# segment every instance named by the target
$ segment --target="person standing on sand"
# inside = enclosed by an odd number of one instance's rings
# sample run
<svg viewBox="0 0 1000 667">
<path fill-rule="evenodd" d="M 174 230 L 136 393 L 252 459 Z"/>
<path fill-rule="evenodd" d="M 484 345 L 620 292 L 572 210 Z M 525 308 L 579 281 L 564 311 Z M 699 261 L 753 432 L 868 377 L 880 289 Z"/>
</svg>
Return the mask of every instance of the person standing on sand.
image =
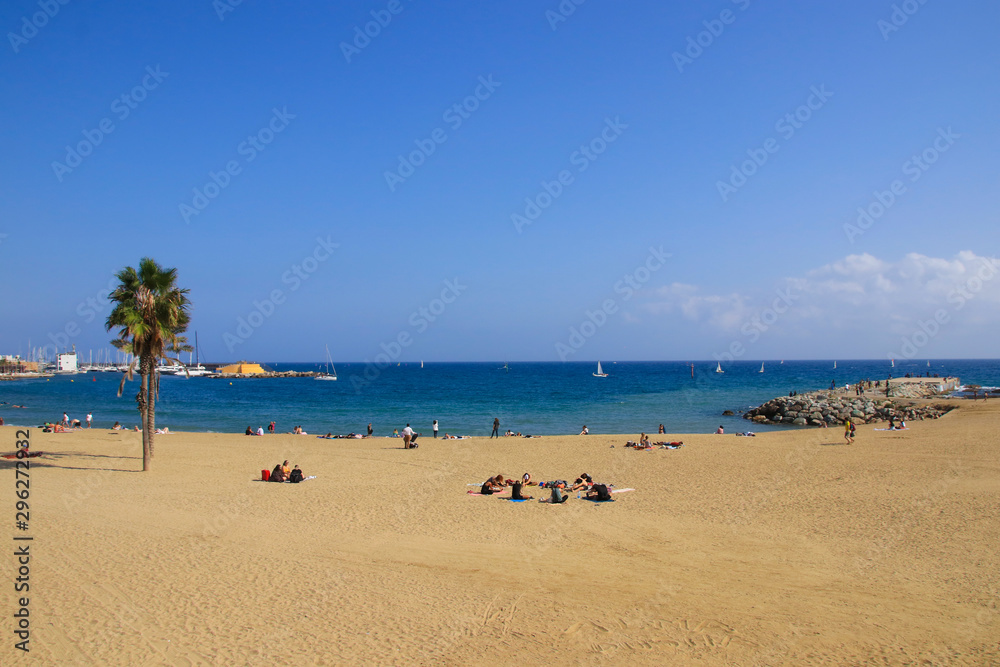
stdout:
<svg viewBox="0 0 1000 667">
<path fill-rule="evenodd" d="M 369 423 L 367 427 L 367 433 L 370 438 L 373 434 L 373 430 L 372 423 Z"/>
<path fill-rule="evenodd" d="M 854 439 L 855 427 L 851 419 L 847 419 L 845 422 L 845 433 L 844 435 L 845 439 L 849 445 L 854 443 Z"/>
<path fill-rule="evenodd" d="M 433 422 L 432 426 L 433 432 L 433 436 L 435 439 L 438 437 L 438 433 L 439 429 L 438 420 L 434 419 Z"/>
<path fill-rule="evenodd" d="M 275 430 L 276 425 L 275 421 L 271 421 L 269 424 L 268 428 L 268 432 L 272 434 L 276 431 Z"/>
<path fill-rule="evenodd" d="M 92 413 L 88 412 L 86 416 L 86 422 L 87 428 L 91 428 L 92 426 Z"/>
<path fill-rule="evenodd" d="M 493 429 L 490 438 L 496 437 L 499 438 L 499 430 L 500 422 L 498 418 L 495 418 L 493 424 Z"/>
</svg>

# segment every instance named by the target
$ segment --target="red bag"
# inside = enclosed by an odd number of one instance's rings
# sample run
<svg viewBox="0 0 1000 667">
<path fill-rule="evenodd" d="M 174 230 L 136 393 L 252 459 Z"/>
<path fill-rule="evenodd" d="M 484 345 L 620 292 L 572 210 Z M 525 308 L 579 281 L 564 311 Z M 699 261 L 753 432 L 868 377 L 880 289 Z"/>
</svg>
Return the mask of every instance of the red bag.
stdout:
<svg viewBox="0 0 1000 667">
<path fill-rule="evenodd" d="M 270 471 L 266 469 L 262 469 L 261 472 L 262 481 L 266 481 L 265 482 L 269 481 L 270 475 Z"/>
</svg>

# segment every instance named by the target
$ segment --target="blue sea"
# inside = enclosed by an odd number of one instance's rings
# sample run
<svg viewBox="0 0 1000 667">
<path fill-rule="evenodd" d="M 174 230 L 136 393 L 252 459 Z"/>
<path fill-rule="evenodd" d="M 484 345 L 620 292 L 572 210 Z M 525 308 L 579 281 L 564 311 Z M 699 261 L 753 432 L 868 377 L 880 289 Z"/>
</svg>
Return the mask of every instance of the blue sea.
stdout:
<svg viewBox="0 0 1000 667">
<path fill-rule="evenodd" d="M 232 380 L 162 376 L 157 409 L 157 426 L 183 431 L 240 432 L 276 421 L 279 433 L 300 425 L 311 434 L 363 432 L 371 421 L 376 435 L 387 435 L 409 423 L 419 432 L 430 436 L 432 420 L 439 420 L 441 434 L 489 435 L 494 417 L 500 418 L 501 429 L 540 435 L 578 433 L 585 424 L 592 433 L 655 433 L 662 422 L 669 433 L 708 433 L 722 425 L 730 432 L 748 430 L 750 423 L 737 416 L 722 417 L 723 410 L 741 411 L 792 391 L 802 392 L 869 379 L 874 380 L 928 372 L 960 377 L 965 384 L 1000 387 L 1000 360 L 930 360 L 898 361 L 893 369 L 887 360 L 839 361 L 834 371 L 832 361 L 765 361 L 765 373 L 760 373 L 761 360 L 723 363 L 724 373 L 715 373 L 716 362 L 695 362 L 694 370 L 685 362 L 602 362 L 607 378 L 592 377 L 597 363 L 510 363 L 505 370 L 503 362 L 457 363 L 404 363 L 386 368 L 362 386 L 364 364 L 338 364 L 336 383 L 304 378 L 238 379 Z M 8 424 L 32 426 L 59 419 L 65 410 L 72 420 L 93 412 L 95 427 L 108 428 L 117 420 L 128 428 L 140 423 L 134 400 L 140 382 L 127 382 L 122 397 L 116 397 L 121 373 L 88 373 L 50 378 L 0 382 L 0 401 L 28 406 L 23 410 L 0 404 L 0 414 Z M 321 371 L 320 363 L 268 364 L 273 370 Z M 776 427 L 754 426 L 758 432 Z"/>
</svg>

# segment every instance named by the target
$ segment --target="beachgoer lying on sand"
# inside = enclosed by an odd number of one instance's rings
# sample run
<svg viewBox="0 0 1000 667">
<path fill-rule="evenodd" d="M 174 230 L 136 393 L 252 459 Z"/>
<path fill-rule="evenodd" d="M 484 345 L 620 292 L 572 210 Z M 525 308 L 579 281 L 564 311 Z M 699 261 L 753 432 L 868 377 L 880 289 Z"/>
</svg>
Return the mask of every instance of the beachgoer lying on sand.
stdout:
<svg viewBox="0 0 1000 667">
<path fill-rule="evenodd" d="M 133 429 L 134 432 L 139 432 L 140 430 L 139 426 L 137 424 Z"/>
<path fill-rule="evenodd" d="M 331 432 L 329 432 L 324 436 L 318 436 L 318 437 L 326 439 L 333 439 L 334 437 Z"/>
<path fill-rule="evenodd" d="M 512 491 L 511 498 L 517 500 L 529 500 L 534 497 L 529 495 L 524 495 L 522 492 L 523 483 L 520 481 L 516 481 L 513 485 Z"/>
<path fill-rule="evenodd" d="M 166 434 L 170 434 L 169 427 L 164 427 L 161 429 L 156 429 L 156 434 L 160 434 L 161 435 Z"/>
<path fill-rule="evenodd" d="M 113 430 L 121 430 L 122 428 L 121 424 L 117 421 L 116 421 L 113 427 L 112 426 Z"/>
<path fill-rule="evenodd" d="M 575 491 L 589 489 L 593 482 L 591 477 L 586 473 L 582 473 L 575 481 L 573 485 L 569 489 L 569 491 Z"/>
<path fill-rule="evenodd" d="M 592 488 L 586 494 L 586 498 L 594 501 L 601 502 L 612 501 L 613 499 L 607 485 L 603 484 L 594 484 Z"/>
</svg>

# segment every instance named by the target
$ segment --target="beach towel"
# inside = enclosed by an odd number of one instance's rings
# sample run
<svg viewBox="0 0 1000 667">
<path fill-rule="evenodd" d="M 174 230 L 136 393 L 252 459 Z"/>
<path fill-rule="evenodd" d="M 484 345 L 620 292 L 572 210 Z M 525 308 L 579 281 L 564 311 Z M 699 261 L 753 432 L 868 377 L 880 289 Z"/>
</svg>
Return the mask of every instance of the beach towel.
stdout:
<svg viewBox="0 0 1000 667">
<path fill-rule="evenodd" d="M 501 496 L 506 491 L 497 492 L 493 494 L 483 494 L 477 491 L 468 490 L 467 493 L 468 495 L 481 496 Z M 508 497 L 503 499 L 509 499 Z M 481 486 L 480 484 L 476 486 Z"/>
<path fill-rule="evenodd" d="M 43 455 L 43 452 L 39 451 L 31 452 L 25 454 L 22 458 L 30 458 L 37 457 Z M 14 459 L 18 458 L 16 453 L 8 454 L 1 456 L 5 459 Z"/>
<path fill-rule="evenodd" d="M 611 490 L 611 493 L 618 493 L 630 491 L 634 491 L 636 489 L 632 488 L 626 488 L 624 489 L 615 489 Z"/>
<path fill-rule="evenodd" d="M 511 498 L 503 498 L 501 499 L 506 500 L 512 502 L 525 502 L 528 500 L 524 498 L 519 499 Z"/>
</svg>

